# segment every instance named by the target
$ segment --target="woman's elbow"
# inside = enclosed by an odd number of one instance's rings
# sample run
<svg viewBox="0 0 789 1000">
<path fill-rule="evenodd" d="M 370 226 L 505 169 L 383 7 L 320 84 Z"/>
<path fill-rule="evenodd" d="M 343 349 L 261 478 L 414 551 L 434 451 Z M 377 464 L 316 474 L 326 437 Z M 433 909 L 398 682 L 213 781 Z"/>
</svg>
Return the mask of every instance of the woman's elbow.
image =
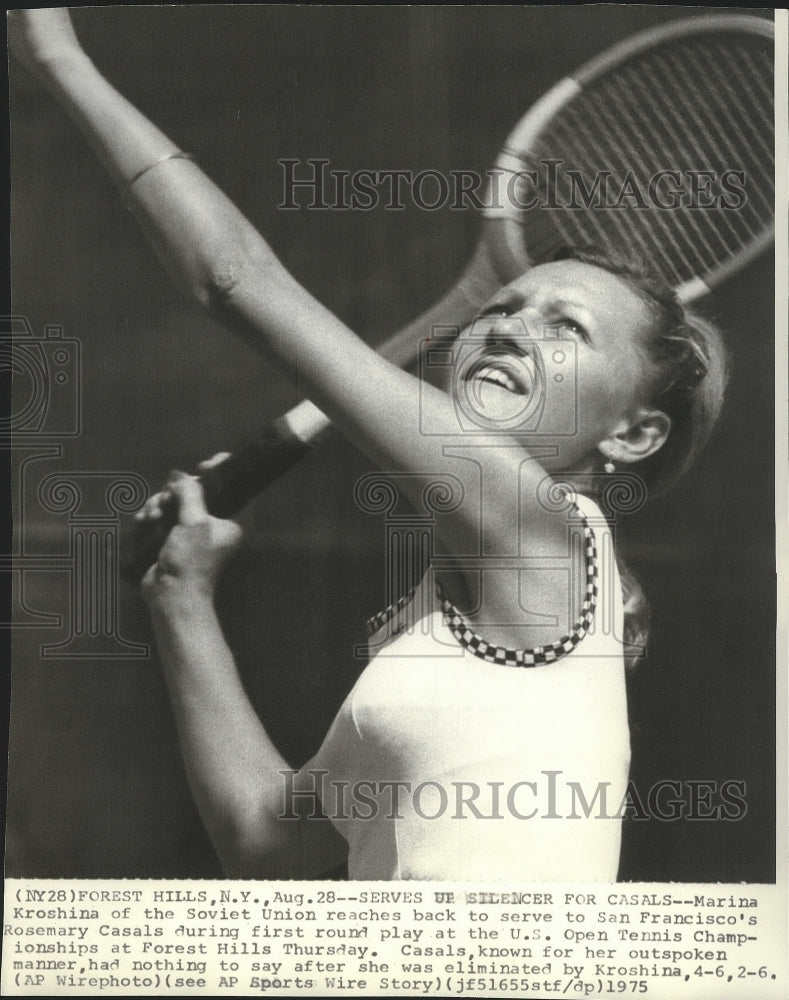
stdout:
<svg viewBox="0 0 789 1000">
<path fill-rule="evenodd" d="M 210 254 L 201 266 L 190 290 L 193 298 L 204 308 L 221 320 L 232 319 L 249 297 L 250 290 L 272 283 L 281 267 L 274 257 L 254 249 L 234 248 L 229 250 L 221 249 Z"/>
<path fill-rule="evenodd" d="M 217 254 L 210 257 L 196 268 L 194 273 L 187 275 L 185 284 L 187 293 L 199 305 L 209 312 L 220 316 L 231 308 L 234 296 L 250 270 L 250 263 L 243 261 L 235 254 Z"/>
</svg>

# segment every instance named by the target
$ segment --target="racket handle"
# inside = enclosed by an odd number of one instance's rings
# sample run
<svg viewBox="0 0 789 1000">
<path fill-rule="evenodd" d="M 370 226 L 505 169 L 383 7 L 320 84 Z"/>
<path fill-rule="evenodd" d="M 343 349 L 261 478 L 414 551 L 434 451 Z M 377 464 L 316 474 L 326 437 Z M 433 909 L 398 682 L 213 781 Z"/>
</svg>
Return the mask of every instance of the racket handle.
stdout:
<svg viewBox="0 0 789 1000">
<path fill-rule="evenodd" d="M 217 517 L 230 517 L 302 458 L 331 425 L 321 411 L 305 402 L 289 413 L 273 421 L 255 441 L 219 464 L 199 475 L 208 512 Z M 139 583 L 151 565 L 156 562 L 160 550 L 177 519 L 177 507 L 174 502 L 163 507 L 160 521 L 136 524 L 124 547 L 124 555 L 121 562 L 121 574 L 130 582 Z M 310 431 L 301 436 L 294 429 L 299 416 L 312 417 Z M 309 414 L 307 407 L 315 412 Z"/>
</svg>

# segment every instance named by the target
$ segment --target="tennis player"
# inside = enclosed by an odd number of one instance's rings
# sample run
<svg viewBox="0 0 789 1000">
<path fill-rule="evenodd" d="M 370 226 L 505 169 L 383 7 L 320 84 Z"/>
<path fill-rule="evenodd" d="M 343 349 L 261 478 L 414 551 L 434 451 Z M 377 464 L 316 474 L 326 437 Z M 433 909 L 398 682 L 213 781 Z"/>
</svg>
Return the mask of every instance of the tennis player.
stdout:
<svg viewBox="0 0 789 1000">
<path fill-rule="evenodd" d="M 192 791 L 224 869 L 231 876 L 316 877 L 346 859 L 351 879 L 615 880 L 630 761 L 624 661 L 644 641 L 642 600 L 632 582 L 623 581 L 611 553 L 612 534 L 596 500 L 602 483 L 622 470 L 639 473 L 650 491 L 663 490 L 687 469 L 713 429 L 724 396 L 725 360 L 719 336 L 709 325 L 686 312 L 659 280 L 634 263 L 589 250 L 567 250 L 562 258 L 536 267 L 497 292 L 455 343 L 442 385 L 429 385 L 383 360 L 294 280 L 253 227 L 187 156 L 111 87 L 81 49 L 64 9 L 10 12 L 11 51 L 42 80 L 88 138 L 169 272 L 186 293 L 266 355 L 385 473 L 394 474 L 413 504 L 438 480 L 453 483 L 457 501 L 437 523 L 440 553 L 416 590 L 375 619 L 370 643 L 375 654 L 339 712 L 317 755 L 302 768 L 292 768 L 273 745 L 247 698 L 213 606 L 217 575 L 241 537 L 238 525 L 208 515 L 197 478 L 177 473 L 139 515 L 143 521 L 160 518 L 163 499 L 175 496 L 180 517 L 144 583 Z M 545 502 L 552 486 L 560 486 L 565 503 Z"/>
</svg>

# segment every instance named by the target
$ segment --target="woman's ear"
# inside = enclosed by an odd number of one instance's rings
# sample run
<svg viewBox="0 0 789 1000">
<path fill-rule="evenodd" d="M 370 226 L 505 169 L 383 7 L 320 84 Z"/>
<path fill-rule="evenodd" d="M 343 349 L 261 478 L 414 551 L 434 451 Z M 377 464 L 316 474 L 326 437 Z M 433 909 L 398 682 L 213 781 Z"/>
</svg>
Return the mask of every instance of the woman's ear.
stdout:
<svg viewBox="0 0 789 1000">
<path fill-rule="evenodd" d="M 609 461 L 628 464 L 642 461 L 659 450 L 667 439 L 671 429 L 671 420 L 664 412 L 656 410 L 639 409 L 633 421 L 625 428 L 616 432 L 600 444 L 599 448 Z"/>
</svg>

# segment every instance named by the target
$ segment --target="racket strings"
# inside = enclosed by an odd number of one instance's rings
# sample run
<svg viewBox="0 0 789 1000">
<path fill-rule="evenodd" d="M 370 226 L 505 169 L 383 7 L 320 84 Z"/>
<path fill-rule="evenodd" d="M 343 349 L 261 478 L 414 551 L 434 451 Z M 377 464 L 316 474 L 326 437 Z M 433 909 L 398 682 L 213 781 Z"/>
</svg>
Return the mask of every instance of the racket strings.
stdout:
<svg viewBox="0 0 789 1000">
<path fill-rule="evenodd" d="M 692 37 L 650 50 L 588 82 L 578 95 L 565 104 L 531 144 L 528 154 L 512 151 L 536 177 L 540 210 L 521 213 L 525 246 L 532 261 L 548 260 L 562 243 L 612 245 L 647 256 L 674 286 L 713 274 L 771 233 L 774 203 L 772 57 L 770 42 L 759 37 L 725 35 Z M 544 166 L 549 160 L 562 161 L 549 172 Z"/>
<path fill-rule="evenodd" d="M 650 241 L 647 235 L 641 234 L 631 213 L 619 209 L 599 210 L 584 209 L 579 206 L 571 211 L 551 212 L 552 223 L 558 233 L 543 229 L 537 241 L 528 230 L 527 243 L 533 259 L 547 259 L 556 243 L 587 243 L 604 245 L 614 242 L 620 246 L 636 246 L 640 252 L 652 257 L 659 255 L 662 259 L 655 262 L 664 272 L 673 270 L 672 251 L 682 253 L 676 234 L 666 228 L 664 241 Z M 558 122 L 554 127 L 556 136 L 565 153 L 567 172 L 573 171 L 576 177 L 598 176 L 602 172 L 610 176 L 612 192 L 621 191 L 628 168 L 620 168 L 620 154 L 616 136 L 622 128 L 615 122 L 616 133 L 607 128 L 603 117 L 595 121 L 595 135 L 589 133 L 586 122 L 588 117 L 573 110 L 566 115 L 561 127 Z M 599 148 L 601 139 L 605 141 L 608 151 L 605 168 L 584 169 L 589 149 Z M 530 218 L 523 223 L 530 228 Z"/>
<path fill-rule="evenodd" d="M 725 154 L 704 124 L 705 119 L 695 121 L 692 127 L 670 104 L 664 107 L 660 97 L 665 81 L 657 70 L 656 81 L 659 85 L 657 97 L 653 107 L 656 116 L 673 140 L 674 147 L 678 152 L 677 167 L 683 170 L 694 169 L 689 162 L 683 160 L 682 153 L 689 148 L 693 148 L 704 155 L 706 162 L 722 163 L 730 161 L 730 154 L 737 154 L 732 150 Z M 722 213 L 719 220 L 735 239 L 733 243 L 727 242 L 722 233 L 713 234 L 705 233 L 700 219 L 695 215 L 688 213 L 688 221 L 694 235 L 700 240 L 707 252 L 707 263 L 712 266 L 721 253 L 734 253 L 739 247 L 742 237 L 731 224 L 727 213 Z M 719 247 L 714 246 L 714 234 L 719 237 L 723 245 Z M 707 112 L 706 122 L 713 116 Z M 708 238 L 713 235 L 713 244 Z M 677 70 L 681 74 L 681 65 Z"/>
<path fill-rule="evenodd" d="M 654 118 L 661 126 L 665 134 L 671 137 L 673 147 L 680 151 L 676 166 L 681 171 L 693 168 L 693 164 L 682 160 L 681 151 L 692 144 L 697 134 L 690 130 L 681 115 L 676 115 L 676 109 L 669 105 L 662 108 L 658 93 L 658 99 L 653 106 Z M 705 232 L 699 219 L 690 213 L 689 218 L 689 228 L 682 231 L 685 239 L 682 245 L 686 248 L 683 257 L 690 266 L 693 259 L 693 250 L 698 248 L 698 240 L 704 246 L 710 261 L 716 260 L 722 250 L 726 253 L 736 249 L 739 243 L 738 234 L 732 230 L 735 240 L 735 244 L 727 245 L 724 240 L 724 247 L 715 247 L 710 241 L 710 234 Z M 641 110 L 640 114 L 646 131 L 650 131 L 651 123 Z M 657 217 L 667 231 L 672 233 L 664 216 L 662 212 Z M 722 162 L 725 158 L 719 149 L 713 162 Z M 727 216 L 722 216 L 724 223 L 728 224 Z M 686 251 L 690 248 L 690 256 Z"/>
<path fill-rule="evenodd" d="M 772 135 L 772 124 L 761 115 L 764 98 L 753 106 L 751 115 L 744 108 L 736 89 L 729 84 L 725 91 L 722 87 L 713 91 L 697 91 L 697 104 L 689 108 L 699 130 L 698 135 L 701 142 L 707 141 L 720 156 L 719 162 L 724 162 L 725 157 L 716 143 L 716 139 L 725 146 L 729 157 L 746 157 L 750 168 L 759 175 L 759 184 L 754 187 L 754 194 L 768 210 L 773 210 L 764 195 L 764 187 L 772 187 L 772 172 L 765 169 L 763 156 L 772 166 L 774 156 L 772 143 L 767 143 L 767 134 Z M 718 120 L 728 109 L 720 103 L 725 93 L 725 100 L 738 112 L 739 131 L 735 134 L 728 129 L 718 129 L 716 133 L 706 127 L 708 121 Z M 690 89 L 694 81 L 688 78 L 687 69 L 674 57 L 669 56 L 675 71 L 683 77 Z M 761 155 L 756 157 L 748 147 L 751 141 L 761 149 Z M 762 127 L 757 129 L 751 120 L 755 114 L 760 114 Z M 718 67 L 707 61 L 706 65 L 711 75 L 719 72 Z M 706 115 L 698 115 L 697 108 L 705 109 Z M 703 59 L 705 53 L 699 53 L 699 60 Z M 733 115 L 731 125 L 735 124 Z"/>
<path fill-rule="evenodd" d="M 773 211 L 773 170 L 772 123 L 762 114 L 765 104 L 764 92 L 761 100 L 751 100 L 752 110 L 749 114 L 742 102 L 736 86 L 721 76 L 720 67 L 710 62 L 708 53 L 699 53 L 700 63 L 707 67 L 711 75 L 716 74 L 719 87 L 716 91 L 701 93 L 699 103 L 707 112 L 707 120 L 722 112 L 712 101 L 725 99 L 734 111 L 729 127 L 714 133 L 702 131 L 703 119 L 699 122 L 699 133 L 711 143 L 716 138 L 720 146 L 713 146 L 713 154 L 726 155 L 730 164 L 736 163 L 749 181 L 747 188 L 748 199 L 739 211 L 721 213 L 717 221 L 726 223 L 729 229 L 742 239 L 755 238 L 766 227 L 771 226 Z M 753 84 L 759 82 L 759 77 L 752 75 L 747 78 Z M 754 126 L 754 119 L 761 118 L 761 129 Z"/>
<path fill-rule="evenodd" d="M 627 108 L 609 85 L 600 93 L 593 93 L 589 95 L 596 113 L 603 126 L 607 146 L 614 151 L 614 157 L 620 168 L 614 174 L 621 191 L 629 171 L 636 177 L 650 177 L 649 150 L 642 154 L 638 140 L 641 134 Z M 637 222 L 630 213 L 619 211 L 613 221 L 621 227 L 621 219 L 627 215 L 632 230 L 637 232 L 640 252 L 657 251 L 663 259 L 663 266 L 671 269 L 677 254 L 686 257 L 676 235 L 667 224 L 661 213 L 656 213 L 655 221 L 664 234 L 664 239 L 651 243 L 637 231 Z M 622 116 L 629 125 L 630 145 L 625 149 L 621 149 L 617 136 L 622 133 Z M 581 127 L 581 119 L 576 110 L 574 117 L 576 126 Z M 608 111 L 614 107 L 620 112 L 619 116 L 613 116 Z M 658 149 L 662 144 L 661 139 L 657 137 Z M 657 148 L 653 140 L 652 149 Z"/>
</svg>

